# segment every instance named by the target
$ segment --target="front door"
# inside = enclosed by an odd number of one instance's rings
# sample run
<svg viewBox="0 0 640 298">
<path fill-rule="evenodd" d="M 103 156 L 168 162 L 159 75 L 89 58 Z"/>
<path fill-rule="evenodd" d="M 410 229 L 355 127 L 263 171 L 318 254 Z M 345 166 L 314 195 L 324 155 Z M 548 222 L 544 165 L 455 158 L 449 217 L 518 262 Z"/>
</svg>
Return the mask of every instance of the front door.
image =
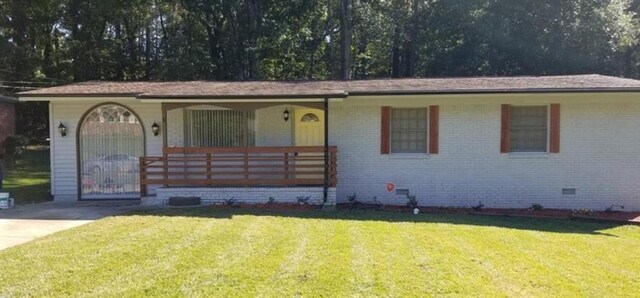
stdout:
<svg viewBox="0 0 640 298">
<path fill-rule="evenodd" d="M 295 110 L 295 146 L 324 146 L 324 111 L 317 109 L 311 109 L 301 108 Z"/>
<path fill-rule="evenodd" d="M 294 114 L 295 118 L 295 124 L 294 128 L 295 134 L 295 146 L 324 146 L 324 111 L 317 109 L 300 108 L 295 110 Z M 316 153 L 298 153 L 296 157 L 295 165 L 296 169 L 296 173 L 295 178 L 300 179 L 323 179 L 324 175 L 322 171 L 318 171 L 318 167 L 324 165 L 323 155 Z"/>
</svg>

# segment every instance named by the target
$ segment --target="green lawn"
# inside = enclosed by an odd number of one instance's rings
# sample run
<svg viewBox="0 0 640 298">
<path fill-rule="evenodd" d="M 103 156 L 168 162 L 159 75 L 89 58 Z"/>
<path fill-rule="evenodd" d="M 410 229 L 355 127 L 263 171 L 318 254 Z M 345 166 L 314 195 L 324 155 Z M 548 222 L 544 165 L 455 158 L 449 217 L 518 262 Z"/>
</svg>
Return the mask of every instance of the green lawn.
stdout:
<svg viewBox="0 0 640 298">
<path fill-rule="evenodd" d="M 422 214 L 418 216 L 391 212 L 343 211 L 328 213 L 317 211 L 271 212 L 243 208 L 219 209 L 173 209 L 108 218 L 0 252 L 1 275 L 0 296 L 83 296 L 106 297 L 143 296 L 326 296 L 423 296 L 438 295 L 473 296 L 561 296 L 621 297 L 638 295 L 640 287 L 640 227 L 581 221 L 525 219 L 520 218 Z"/>
<path fill-rule="evenodd" d="M 50 173 L 49 152 L 48 147 L 29 147 L 25 152 L 22 158 L 18 161 L 15 169 L 11 171 L 6 171 L 4 175 L 3 191 L 8 191 L 16 201 L 16 204 L 23 204 L 43 202 L 51 200 L 50 189 Z"/>
</svg>

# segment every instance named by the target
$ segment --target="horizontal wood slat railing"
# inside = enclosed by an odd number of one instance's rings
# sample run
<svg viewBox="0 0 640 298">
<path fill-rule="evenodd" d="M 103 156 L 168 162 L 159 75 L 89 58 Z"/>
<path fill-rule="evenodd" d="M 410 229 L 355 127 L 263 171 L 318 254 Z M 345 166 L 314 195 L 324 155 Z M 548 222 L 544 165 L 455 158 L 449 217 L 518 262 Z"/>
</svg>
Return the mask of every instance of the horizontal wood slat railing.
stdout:
<svg viewBox="0 0 640 298">
<path fill-rule="evenodd" d="M 225 186 L 239 186 L 243 187 L 256 186 L 323 186 L 325 182 L 325 163 L 323 146 L 301 146 L 297 147 L 244 147 L 224 148 L 186 147 L 163 147 L 163 156 L 146 156 L 140 158 L 140 183 L 142 196 L 147 196 L 148 185 L 161 185 L 165 187 L 188 186 L 214 187 Z M 328 165 L 328 186 L 335 187 L 337 183 L 337 147 L 329 146 Z"/>
</svg>

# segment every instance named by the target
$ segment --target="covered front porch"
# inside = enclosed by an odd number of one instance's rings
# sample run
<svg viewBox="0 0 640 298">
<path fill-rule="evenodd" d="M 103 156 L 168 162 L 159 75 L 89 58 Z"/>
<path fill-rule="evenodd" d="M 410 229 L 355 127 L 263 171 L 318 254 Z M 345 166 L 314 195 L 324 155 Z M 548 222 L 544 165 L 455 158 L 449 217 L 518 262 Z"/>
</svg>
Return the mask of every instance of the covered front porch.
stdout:
<svg viewBox="0 0 640 298">
<path fill-rule="evenodd" d="M 337 184 L 337 147 L 329 145 L 328 124 L 329 98 L 292 101 L 267 100 L 263 99 L 250 101 L 232 102 L 210 100 L 190 102 L 162 102 L 162 125 L 158 128 L 163 140 L 162 155 L 143 155 L 139 160 L 139 175 L 140 197 L 155 204 L 166 204 L 171 197 L 198 197 L 205 203 L 230 203 L 234 202 L 251 203 L 279 202 L 312 204 L 335 203 L 335 191 Z"/>
</svg>

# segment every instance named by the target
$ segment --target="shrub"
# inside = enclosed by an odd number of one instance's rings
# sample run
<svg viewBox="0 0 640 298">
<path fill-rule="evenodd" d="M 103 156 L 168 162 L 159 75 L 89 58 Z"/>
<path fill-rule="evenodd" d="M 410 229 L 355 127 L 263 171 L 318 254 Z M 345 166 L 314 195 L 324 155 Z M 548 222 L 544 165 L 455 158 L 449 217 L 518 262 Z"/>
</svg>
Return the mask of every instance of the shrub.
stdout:
<svg viewBox="0 0 640 298">
<path fill-rule="evenodd" d="M 385 205 L 374 196 L 373 200 L 373 204 L 375 205 L 377 210 L 384 210 Z"/>
<path fill-rule="evenodd" d="M 418 203 L 417 199 L 415 195 L 407 194 L 407 206 L 412 208 L 416 208 L 418 207 Z"/>
<path fill-rule="evenodd" d="M 224 204 L 227 205 L 232 205 L 236 204 L 236 199 L 234 197 L 230 197 L 232 198 L 226 199 L 224 200 Z"/>
<path fill-rule="evenodd" d="M 272 204 L 276 203 L 276 201 L 274 197 L 269 197 L 267 203 L 268 204 Z"/>
<path fill-rule="evenodd" d="M 540 211 L 544 210 L 544 208 L 541 204 L 535 203 L 533 203 L 529 209 L 536 211 Z"/>
<path fill-rule="evenodd" d="M 477 205 L 470 207 L 475 211 L 481 211 L 483 209 L 485 205 L 480 201 L 479 200 L 478 205 Z"/>
<path fill-rule="evenodd" d="M 615 208 L 624 209 L 624 206 L 622 205 L 612 205 L 604 210 L 606 211 L 604 212 L 610 213 L 616 211 L 614 210 Z"/>
<path fill-rule="evenodd" d="M 297 198 L 297 202 L 301 205 L 305 205 L 309 204 L 310 198 L 312 197 L 308 196 L 298 196 Z"/>
<path fill-rule="evenodd" d="M 354 207 L 358 205 L 359 201 L 358 203 L 357 197 L 355 192 L 354 194 L 350 195 L 347 196 L 347 197 L 350 207 Z"/>
</svg>

